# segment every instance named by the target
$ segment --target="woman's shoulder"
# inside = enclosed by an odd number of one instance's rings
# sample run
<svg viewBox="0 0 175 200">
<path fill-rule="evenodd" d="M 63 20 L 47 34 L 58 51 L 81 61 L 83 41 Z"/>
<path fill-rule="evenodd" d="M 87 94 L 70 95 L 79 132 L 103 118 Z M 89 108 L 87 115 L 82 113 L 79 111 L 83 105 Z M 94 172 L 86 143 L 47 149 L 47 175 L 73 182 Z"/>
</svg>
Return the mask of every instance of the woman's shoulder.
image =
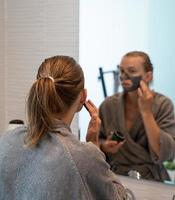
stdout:
<svg viewBox="0 0 175 200">
<path fill-rule="evenodd" d="M 79 158 L 83 159 L 90 160 L 101 157 L 103 159 L 105 159 L 105 156 L 103 152 L 101 152 L 101 151 L 96 145 L 91 142 L 84 142 L 80 141 L 73 136 L 71 137 L 69 142 L 67 142 L 67 146 L 70 150 L 73 156 L 75 156 L 76 160 L 78 158 L 79 160 Z"/>
<path fill-rule="evenodd" d="M 96 145 L 91 142 L 81 142 L 82 148 L 84 149 L 84 153 L 87 154 L 88 152 L 89 157 L 94 158 L 92 159 L 96 158 L 105 159 L 105 155 Z"/>
<path fill-rule="evenodd" d="M 161 93 L 157 92 L 155 92 L 155 104 L 159 105 L 163 106 L 161 105 L 169 106 L 173 106 L 173 103 L 171 99 L 167 96 Z"/>
<path fill-rule="evenodd" d="M 24 137 L 24 136 L 27 132 L 27 127 L 23 125 L 21 126 L 16 128 L 8 131 L 4 133 L 0 136 L 0 142 L 4 143 L 4 145 L 7 141 L 7 143 L 11 143 L 20 142 L 22 137 L 23 139 Z"/>
<path fill-rule="evenodd" d="M 91 165 L 93 161 L 98 160 L 105 160 L 105 155 L 96 145 L 91 142 L 82 142 L 78 140 L 74 139 L 71 142 L 71 144 L 69 143 L 68 147 L 71 153 L 73 158 L 77 161 L 82 161 L 83 164 L 83 161 L 87 164 L 87 162 L 89 162 L 88 164 Z"/>
</svg>

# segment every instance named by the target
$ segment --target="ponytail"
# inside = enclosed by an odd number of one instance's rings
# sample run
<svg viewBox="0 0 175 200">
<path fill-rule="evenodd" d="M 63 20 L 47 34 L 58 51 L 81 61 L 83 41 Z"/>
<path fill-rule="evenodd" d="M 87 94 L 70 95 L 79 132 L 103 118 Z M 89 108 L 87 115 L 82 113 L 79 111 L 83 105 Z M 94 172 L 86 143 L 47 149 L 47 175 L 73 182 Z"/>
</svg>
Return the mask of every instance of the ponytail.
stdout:
<svg viewBox="0 0 175 200">
<path fill-rule="evenodd" d="M 56 120 L 57 119 L 71 106 L 77 97 L 79 93 L 84 86 L 84 78 L 83 73 L 80 67 L 73 58 L 65 56 L 56 56 L 58 57 L 53 57 L 44 61 L 40 67 L 38 71 L 37 80 L 33 84 L 29 92 L 27 103 L 28 125 L 28 133 L 25 140 L 26 145 L 29 147 L 35 146 L 48 131 L 52 131 L 52 129 Z"/>
</svg>

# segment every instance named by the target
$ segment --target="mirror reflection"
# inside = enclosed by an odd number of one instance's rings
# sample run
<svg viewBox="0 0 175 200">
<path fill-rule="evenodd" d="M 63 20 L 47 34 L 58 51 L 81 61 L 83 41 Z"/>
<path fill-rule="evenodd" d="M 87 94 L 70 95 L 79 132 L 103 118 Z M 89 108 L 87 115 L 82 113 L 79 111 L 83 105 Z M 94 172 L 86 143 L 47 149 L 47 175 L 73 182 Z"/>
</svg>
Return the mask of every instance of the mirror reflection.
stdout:
<svg viewBox="0 0 175 200">
<path fill-rule="evenodd" d="M 123 92 L 115 94 L 105 99 L 100 106 L 99 111 L 100 117 L 102 122 L 100 136 L 102 150 L 106 155 L 111 168 L 116 174 L 127 175 L 134 177 L 138 179 L 142 178 L 150 180 L 162 181 L 166 180 L 170 182 L 170 178 L 164 165 L 163 162 L 167 160 L 173 160 L 175 156 L 175 122 L 173 104 L 171 100 L 165 96 L 155 91 L 151 90 L 149 86 L 153 79 L 153 66 L 148 54 L 140 51 L 132 51 L 124 55 L 121 60 L 118 70 Z"/>
<path fill-rule="evenodd" d="M 82 0 L 81 3 L 81 11 L 86 13 L 86 16 L 80 13 L 80 30 L 82 30 L 80 41 L 80 64 L 84 67 L 86 79 L 86 85 L 89 96 L 95 97 L 94 102 L 100 106 L 100 114 L 102 118 L 102 131 L 100 137 L 103 142 L 110 144 L 111 140 L 107 137 L 112 137 L 111 133 L 118 131 L 124 135 L 129 141 L 130 145 L 125 141 L 120 143 L 121 147 L 116 145 L 116 151 L 120 149 L 117 156 L 109 152 L 108 161 L 116 173 L 141 177 L 146 179 L 165 182 L 171 177 L 172 184 L 174 180 L 174 161 L 173 163 L 174 153 L 174 112 L 172 107 L 175 103 L 174 88 L 174 67 L 175 63 L 173 53 L 175 50 L 175 44 L 174 40 L 175 28 L 173 21 L 175 15 L 173 11 L 175 3 L 170 0 L 165 2 L 161 1 L 135 1 L 135 3 L 118 1 L 104 2 L 94 1 L 97 3 L 88 3 Z M 104 91 L 103 93 L 101 82 L 97 81 L 97 77 L 99 77 L 99 67 L 106 71 L 116 70 L 119 63 L 118 73 L 119 72 L 122 85 L 119 86 L 119 91 L 125 90 L 125 94 L 120 97 L 116 95 L 114 99 L 117 103 L 106 102 L 111 99 L 104 100 Z M 144 71 L 142 58 L 138 61 L 134 61 L 134 63 L 127 59 L 122 59 L 125 54 L 132 51 L 142 51 L 147 53 L 153 66 L 153 70 Z M 140 76 L 142 80 L 141 83 L 140 95 L 141 101 L 138 106 L 134 97 L 130 98 L 129 92 L 131 84 L 137 88 Z M 149 102 L 146 107 L 150 109 L 150 101 L 154 104 L 152 114 L 146 118 L 152 122 L 145 121 L 144 114 L 145 105 L 142 101 L 144 96 L 143 91 L 149 96 Z M 105 79 L 108 96 L 113 95 L 113 86 L 110 80 Z M 80 119 L 81 139 L 84 140 L 83 126 Z M 82 114 L 84 121 L 87 117 L 83 112 Z M 124 151 L 125 147 L 130 153 L 129 155 Z M 132 163 L 133 167 L 129 167 L 127 163 Z M 161 94 L 166 99 L 164 103 Z M 170 139 L 167 144 L 166 136 Z M 171 134 L 170 138 L 165 133 Z M 111 145 L 115 143 L 117 141 L 112 141 Z M 108 151 L 104 144 L 104 150 Z M 96 86 L 91 84 L 96 82 Z M 151 101 L 156 98 L 156 102 Z M 120 165 L 125 166 L 120 169 Z M 161 104 L 159 98 L 163 101 Z M 98 25 L 98 28 L 94 28 Z"/>
</svg>

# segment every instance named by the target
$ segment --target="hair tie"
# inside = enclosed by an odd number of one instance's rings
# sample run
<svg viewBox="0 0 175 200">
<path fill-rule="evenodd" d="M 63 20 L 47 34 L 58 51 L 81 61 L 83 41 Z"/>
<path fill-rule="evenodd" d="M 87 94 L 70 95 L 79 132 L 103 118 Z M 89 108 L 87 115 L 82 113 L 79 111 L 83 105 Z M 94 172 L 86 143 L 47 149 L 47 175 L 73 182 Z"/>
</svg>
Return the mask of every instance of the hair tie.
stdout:
<svg viewBox="0 0 175 200">
<path fill-rule="evenodd" d="M 38 79 L 44 79 L 49 78 L 51 80 L 53 81 L 51 82 L 55 82 L 53 77 L 48 75 L 49 76 L 43 76 Z"/>
<path fill-rule="evenodd" d="M 47 76 L 44 78 L 48 78 L 51 79 L 54 83 L 54 78 L 51 76 Z"/>
</svg>

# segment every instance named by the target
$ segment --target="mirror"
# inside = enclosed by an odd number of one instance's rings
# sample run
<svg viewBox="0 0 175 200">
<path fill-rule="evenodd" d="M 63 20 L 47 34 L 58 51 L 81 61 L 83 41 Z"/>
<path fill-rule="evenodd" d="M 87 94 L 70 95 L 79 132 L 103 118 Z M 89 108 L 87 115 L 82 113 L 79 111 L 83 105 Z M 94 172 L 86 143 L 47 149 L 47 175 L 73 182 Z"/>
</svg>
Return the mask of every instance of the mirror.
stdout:
<svg viewBox="0 0 175 200">
<path fill-rule="evenodd" d="M 99 67 L 103 67 L 103 71 L 115 70 L 118 63 L 119 65 L 121 57 L 127 52 L 134 50 L 139 50 L 147 52 L 149 54 L 154 67 L 154 80 L 152 86 L 154 90 L 168 96 L 175 104 L 175 90 L 174 86 L 175 62 L 174 56 L 175 48 L 175 41 L 174 37 L 175 33 L 175 27 L 174 23 L 175 15 L 174 11 L 175 3 L 173 0 L 163 1 L 155 1 L 147 0 L 143 1 L 135 0 L 131 2 L 130 0 L 122 1 L 103 1 L 97 0 L 92 2 L 88 2 L 84 0 L 80 0 L 80 64 L 81 64 L 85 73 L 86 83 L 86 87 L 88 91 L 88 95 L 98 106 L 104 99 L 101 83 L 96 79 L 99 75 Z M 80 115 L 80 123 L 81 139 L 84 140 L 86 132 L 86 128 L 83 122 L 89 118 L 86 113 L 82 111 Z M 107 85 L 111 85 L 110 79 Z M 81 124 L 81 118 L 83 119 Z"/>
</svg>

